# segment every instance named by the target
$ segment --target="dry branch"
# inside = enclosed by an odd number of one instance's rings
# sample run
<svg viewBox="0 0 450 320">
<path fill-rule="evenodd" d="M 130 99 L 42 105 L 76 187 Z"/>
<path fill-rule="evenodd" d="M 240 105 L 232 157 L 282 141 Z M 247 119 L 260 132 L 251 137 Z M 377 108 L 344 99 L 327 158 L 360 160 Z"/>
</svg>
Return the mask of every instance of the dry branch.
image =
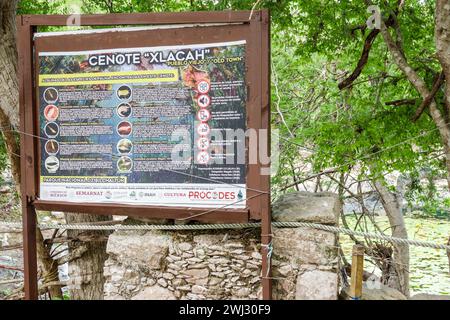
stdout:
<svg viewBox="0 0 450 320">
<path fill-rule="evenodd" d="M 23 272 L 23 269 L 21 268 L 11 266 L 5 265 L 0 265 L 0 269 L 12 270 L 17 271 Z"/>
<path fill-rule="evenodd" d="M 411 105 L 415 105 L 417 101 L 416 99 L 399 99 L 401 100 L 397 100 L 386 102 L 385 105 L 390 106 L 394 106 Z"/>
<path fill-rule="evenodd" d="M 435 77 L 432 89 L 430 93 L 422 102 L 420 106 L 419 106 L 411 120 L 414 122 L 417 121 L 425 109 L 428 107 L 435 97 L 438 91 L 444 82 L 445 78 L 445 76 L 443 70 L 440 74 Z"/>
<path fill-rule="evenodd" d="M 57 260 L 58 265 L 61 265 L 75 260 L 81 258 L 82 255 L 86 252 L 87 252 L 87 247 L 85 246 L 79 246 L 75 248 L 70 252 L 70 253 L 58 259 Z"/>
<path fill-rule="evenodd" d="M 373 29 L 366 38 L 364 42 L 363 50 L 360 58 L 354 71 L 346 78 L 338 84 L 338 88 L 341 90 L 352 86 L 353 82 L 358 78 L 368 61 L 369 56 L 371 48 L 373 43 L 380 31 L 377 29 Z"/>
<path fill-rule="evenodd" d="M 342 90 L 353 86 L 353 82 L 359 77 L 361 73 L 368 61 L 369 55 L 373 44 L 377 36 L 381 31 L 378 29 L 373 29 L 368 35 L 365 39 L 361 56 L 353 72 L 346 78 L 338 84 L 338 89 Z M 395 20 L 391 14 L 386 22 L 386 26 L 389 27 L 393 26 L 395 24 Z"/>
</svg>

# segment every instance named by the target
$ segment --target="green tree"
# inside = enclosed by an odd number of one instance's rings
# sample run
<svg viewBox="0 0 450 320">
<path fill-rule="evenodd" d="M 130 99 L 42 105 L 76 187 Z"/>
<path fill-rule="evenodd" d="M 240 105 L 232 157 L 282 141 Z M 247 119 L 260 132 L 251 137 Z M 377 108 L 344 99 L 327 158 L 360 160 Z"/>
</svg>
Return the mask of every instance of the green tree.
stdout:
<svg viewBox="0 0 450 320">
<path fill-rule="evenodd" d="M 276 114 L 274 121 L 286 141 L 282 147 L 282 167 L 274 181 L 278 190 L 294 188 L 309 177 L 303 177 L 298 165 L 303 163 L 310 164 L 314 173 L 310 177 L 319 177 L 323 174 L 358 171 L 361 179 L 368 177 L 381 196 L 384 207 L 391 222 L 393 235 L 403 237 L 407 235 L 399 205 L 384 180 L 385 173 L 395 170 L 402 172 L 414 171 L 425 165 L 444 169 L 449 180 L 449 82 L 445 80 L 449 78 L 449 0 L 429 1 L 298 1 L 290 1 L 291 19 L 273 26 L 273 53 L 275 86 L 272 99 Z M 397 287 L 408 294 L 408 248 L 404 246 L 395 246 L 396 261 L 407 267 L 397 271 L 400 281 Z M 372 5 L 377 5 L 371 9 L 381 13 L 379 21 L 372 19 L 368 9 Z"/>
</svg>

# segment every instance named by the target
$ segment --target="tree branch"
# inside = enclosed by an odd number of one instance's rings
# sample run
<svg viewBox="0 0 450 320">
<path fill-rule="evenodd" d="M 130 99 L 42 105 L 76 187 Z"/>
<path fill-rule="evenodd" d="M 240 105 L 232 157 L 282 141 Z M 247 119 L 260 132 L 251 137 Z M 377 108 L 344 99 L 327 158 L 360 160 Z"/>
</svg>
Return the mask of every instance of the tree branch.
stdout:
<svg viewBox="0 0 450 320">
<path fill-rule="evenodd" d="M 442 85 L 444 81 L 445 77 L 443 70 L 440 74 L 435 77 L 434 82 L 432 89 L 430 93 L 422 102 L 420 106 L 419 106 L 411 120 L 414 122 L 417 121 L 423 112 L 430 104 L 433 100 L 438 91 Z"/>
<path fill-rule="evenodd" d="M 377 29 L 373 29 L 366 38 L 364 44 L 362 53 L 360 58 L 355 69 L 350 75 L 337 85 L 340 90 L 350 87 L 353 83 L 359 76 L 367 63 L 370 51 L 374 41 L 379 33 L 381 31 Z"/>
<path fill-rule="evenodd" d="M 59 266 L 60 265 L 61 265 L 72 261 L 80 258 L 84 253 L 88 251 L 87 247 L 85 246 L 79 246 L 71 251 L 70 253 L 56 260 Z"/>
<path fill-rule="evenodd" d="M 304 182 L 315 178 L 322 175 L 336 172 L 337 169 L 330 169 L 317 173 L 305 178 L 297 180 L 287 185 L 280 189 L 280 191 L 284 191 L 299 184 Z"/>
<path fill-rule="evenodd" d="M 413 86 L 420 94 L 423 99 L 427 98 L 430 94 L 425 82 L 408 63 L 405 56 L 402 53 L 395 42 L 392 38 L 386 25 L 382 20 L 381 22 L 381 33 L 392 57 L 398 68 L 402 71 Z M 448 145 L 450 138 L 450 132 L 443 116 L 437 107 L 436 103 L 432 100 L 429 106 L 430 110 L 430 114 L 439 130 L 442 139 L 444 144 Z"/>
<path fill-rule="evenodd" d="M 401 100 L 397 100 L 386 102 L 385 105 L 390 106 L 395 106 L 410 105 L 415 105 L 417 101 L 416 99 L 399 99 Z"/>
<path fill-rule="evenodd" d="M 380 32 L 380 29 L 373 29 L 366 38 L 364 42 L 363 49 L 361 56 L 354 70 L 350 75 L 337 85 L 340 90 L 353 86 L 353 82 L 359 77 L 361 73 L 368 61 L 369 56 L 373 43 Z M 388 27 L 395 26 L 396 21 L 392 14 L 391 14 L 387 20 L 385 24 Z"/>
</svg>

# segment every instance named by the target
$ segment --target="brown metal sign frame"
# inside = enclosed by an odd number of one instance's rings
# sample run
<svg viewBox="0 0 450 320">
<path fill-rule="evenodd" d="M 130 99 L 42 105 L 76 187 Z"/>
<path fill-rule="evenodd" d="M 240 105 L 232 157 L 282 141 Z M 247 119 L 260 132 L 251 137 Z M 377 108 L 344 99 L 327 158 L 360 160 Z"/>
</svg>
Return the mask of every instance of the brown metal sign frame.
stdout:
<svg viewBox="0 0 450 320">
<path fill-rule="evenodd" d="M 41 48 L 54 49 L 58 47 L 55 41 L 47 41 L 39 37 L 40 44 L 33 38 L 39 26 L 66 26 L 69 16 L 63 15 L 23 15 L 17 17 L 18 48 L 19 62 L 21 153 L 21 188 L 22 198 L 25 299 L 38 299 L 36 244 L 36 210 L 50 210 L 107 215 L 143 216 L 152 218 L 189 219 L 207 222 L 246 222 L 252 220 L 261 221 L 263 299 L 271 299 L 271 275 L 269 245 L 271 241 L 270 176 L 260 174 L 262 169 L 267 166 L 260 163 L 248 164 L 246 181 L 247 187 L 247 209 L 233 209 L 219 208 L 205 214 L 205 208 L 165 207 L 138 205 L 94 203 L 80 203 L 45 201 L 39 199 L 39 185 L 40 159 L 37 96 L 37 75 L 36 58 Z M 190 44 L 239 40 L 246 40 L 246 82 L 248 91 L 247 112 L 247 129 L 270 129 L 270 18 L 267 10 L 253 11 L 224 11 L 200 12 L 81 15 L 80 26 L 99 26 L 180 25 L 180 27 L 155 31 L 149 44 L 156 45 Z M 65 51 L 87 50 L 101 47 L 106 49 L 118 46 L 102 39 L 102 34 L 91 34 L 59 36 Z M 88 44 L 81 41 L 86 37 L 96 40 Z M 183 24 L 196 25 L 191 28 L 180 29 Z M 141 37 L 133 40 L 142 47 Z M 270 150 L 268 138 L 265 150 Z M 139 30 L 132 33 L 139 36 Z M 135 46 L 131 40 L 129 47 Z M 195 31 L 200 31 L 194 38 Z"/>
</svg>

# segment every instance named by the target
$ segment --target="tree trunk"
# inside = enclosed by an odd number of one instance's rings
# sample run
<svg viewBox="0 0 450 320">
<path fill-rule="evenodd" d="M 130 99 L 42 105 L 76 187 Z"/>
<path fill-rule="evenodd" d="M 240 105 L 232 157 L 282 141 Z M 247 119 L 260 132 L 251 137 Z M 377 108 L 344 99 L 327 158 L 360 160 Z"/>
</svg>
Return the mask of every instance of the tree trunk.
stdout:
<svg viewBox="0 0 450 320">
<path fill-rule="evenodd" d="M 401 174 L 397 179 L 396 184 L 396 197 L 399 208 L 399 209 L 402 213 L 404 208 L 403 203 L 405 199 L 405 195 L 407 190 L 407 186 L 411 183 L 411 178 L 405 174 Z"/>
<path fill-rule="evenodd" d="M 407 230 L 405 225 L 404 218 L 397 200 L 394 194 L 391 193 L 384 184 L 384 181 L 376 180 L 374 182 L 375 187 L 380 195 L 382 204 L 388 217 L 392 232 L 392 236 L 407 239 L 408 237 Z M 409 246 L 402 244 L 393 244 L 394 250 L 394 259 L 392 269 L 395 270 L 395 275 L 389 278 L 389 282 L 388 285 L 399 290 L 408 297 L 409 295 Z"/>
<path fill-rule="evenodd" d="M 43 277 L 43 285 L 50 283 L 55 283 L 59 282 L 59 278 L 58 265 L 57 261 L 50 256 L 50 252 L 51 246 L 44 246 L 44 239 L 41 230 L 38 229 L 36 235 L 36 240 L 39 245 L 37 245 L 37 251 L 39 266 L 42 271 Z M 61 286 L 52 286 L 54 285 L 48 287 L 48 293 L 51 299 L 57 299 L 62 300 L 63 298 Z"/>
<path fill-rule="evenodd" d="M 435 19 L 435 39 L 438 58 L 442 66 L 445 77 L 445 103 L 444 107 L 448 111 L 450 111 L 450 0 L 436 0 Z M 450 172 L 450 147 L 449 144 L 445 147 L 447 171 Z M 449 273 L 450 271 L 450 251 L 447 251 L 447 253 L 449 264 Z M 450 173 L 447 176 L 448 185 L 450 190 Z M 449 238 L 449 244 L 450 242 L 450 236 Z"/>
<path fill-rule="evenodd" d="M 447 108 L 445 113 L 449 114 L 450 108 L 450 0 L 436 0 L 435 5 L 435 35 L 436 53 L 441 65 L 445 78 L 445 87 L 444 108 Z M 431 94 L 425 82 L 408 63 L 400 48 L 393 40 L 383 20 L 381 23 L 381 33 L 395 63 L 402 71 L 417 91 L 418 91 L 424 100 Z M 446 121 L 445 117 L 439 109 L 436 101 L 433 99 L 429 106 L 430 114 L 439 131 L 444 148 L 446 159 L 448 187 L 450 191 L 450 126 Z M 450 253 L 448 253 L 449 260 L 450 262 Z"/>
<path fill-rule="evenodd" d="M 6 146 L 11 166 L 11 172 L 16 184 L 16 188 L 20 190 L 20 160 L 18 156 L 20 152 L 18 140 L 11 127 L 18 128 L 19 124 L 18 97 L 17 64 L 16 37 L 15 17 L 17 0 L 0 0 L 0 127 Z"/>
<path fill-rule="evenodd" d="M 19 142 L 13 130 L 19 128 L 19 111 L 17 69 L 18 64 L 16 44 L 16 36 L 15 17 L 18 0 L 0 0 L 0 130 L 3 135 L 11 165 L 12 174 L 18 190 L 20 186 L 20 162 L 18 156 L 20 152 Z M 106 258 L 105 243 L 92 242 L 86 245 L 86 252 L 78 259 L 73 262 L 73 266 L 68 269 L 82 270 L 83 274 L 91 273 L 89 281 L 82 275 L 83 282 L 81 286 L 82 290 L 72 290 L 73 299 L 103 299 L 103 263 Z M 48 249 L 43 242 L 42 235 L 38 229 L 38 239 L 37 243 L 38 257 L 43 273 L 43 278 L 56 280 L 55 275 L 56 262 L 50 257 Z M 68 214 L 68 222 L 99 221 L 111 219 L 108 217 Z M 60 287 L 51 287 L 50 291 L 51 297 L 62 298 Z M 71 244 L 69 249 L 73 251 L 79 245 Z M 79 234 L 75 231 L 71 234 Z"/>
<path fill-rule="evenodd" d="M 3 136 L 11 166 L 11 172 L 16 186 L 17 192 L 20 196 L 20 153 L 19 140 L 13 129 L 19 128 L 19 111 L 17 71 L 17 65 L 18 63 L 16 45 L 16 36 L 15 17 L 18 0 L 0 0 L 0 130 Z M 39 263 L 44 280 L 49 280 L 43 282 L 58 281 L 58 264 L 50 257 L 49 248 L 44 245 L 43 238 L 41 231 L 37 229 L 37 251 Z M 49 287 L 49 293 L 51 298 L 62 298 L 62 292 L 60 287 L 56 286 Z"/>
<path fill-rule="evenodd" d="M 106 249 L 107 241 L 93 241 L 91 242 L 69 243 L 69 254 L 73 253 L 77 255 L 73 260 L 69 262 L 69 273 L 74 285 L 70 287 L 70 298 L 74 300 L 102 300 L 104 295 L 103 291 L 104 287 L 104 278 L 103 271 L 104 263 L 107 258 Z M 67 223 L 86 223 L 100 221 L 107 221 L 111 220 L 111 216 L 106 216 L 83 214 L 65 213 Z M 93 231 L 67 230 L 67 234 L 70 239 L 72 237 L 76 238 L 79 234 L 96 236 L 109 235 L 109 232 L 101 231 Z M 77 254 L 81 251 L 81 255 Z"/>
</svg>

